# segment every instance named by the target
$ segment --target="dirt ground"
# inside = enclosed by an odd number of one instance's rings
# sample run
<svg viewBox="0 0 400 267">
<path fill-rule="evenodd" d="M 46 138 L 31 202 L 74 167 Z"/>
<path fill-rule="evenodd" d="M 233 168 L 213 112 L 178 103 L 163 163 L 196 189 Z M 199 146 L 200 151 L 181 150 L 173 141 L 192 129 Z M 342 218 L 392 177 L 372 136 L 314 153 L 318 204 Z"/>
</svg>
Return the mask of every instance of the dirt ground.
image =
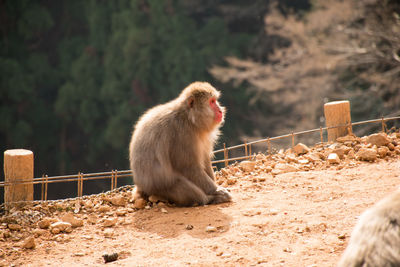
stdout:
<svg viewBox="0 0 400 267">
<path fill-rule="evenodd" d="M 398 156 L 379 160 L 375 163 L 361 162 L 349 163 L 343 168 L 332 166 L 325 169 L 292 172 L 266 176 L 262 174 L 263 179 L 257 180 L 257 175 L 246 175 L 229 187 L 233 197 L 232 203 L 200 207 L 182 208 L 164 205 L 129 212 L 122 216 L 118 216 L 118 224 L 108 229 L 98 223 L 92 224 L 85 222 L 83 226 L 75 229 L 70 233 L 61 233 L 55 236 L 49 233 L 35 239 L 36 247 L 32 249 L 21 248 L 16 242 L 0 242 L 1 249 L 7 252 L 0 263 L 4 266 L 99 266 L 105 264 L 101 255 L 116 252 L 120 255 L 117 261 L 107 263 L 108 266 L 299 266 L 335 266 L 348 241 L 358 216 L 367 208 L 398 187 L 400 172 L 400 160 Z M 114 207 L 111 213 L 119 209 Z"/>
</svg>

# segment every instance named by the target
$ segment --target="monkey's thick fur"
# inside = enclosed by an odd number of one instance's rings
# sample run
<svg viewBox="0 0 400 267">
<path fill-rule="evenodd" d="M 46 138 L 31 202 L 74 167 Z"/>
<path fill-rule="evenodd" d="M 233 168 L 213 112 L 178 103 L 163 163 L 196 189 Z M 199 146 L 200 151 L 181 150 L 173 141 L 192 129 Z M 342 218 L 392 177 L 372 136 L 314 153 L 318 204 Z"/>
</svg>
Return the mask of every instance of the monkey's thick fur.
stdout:
<svg viewBox="0 0 400 267">
<path fill-rule="evenodd" d="M 358 222 L 353 231 L 348 245 L 338 265 L 340 267 L 354 267 L 352 266 L 367 267 L 396 266 L 400 266 L 400 192 L 398 189 L 396 192 L 381 200 L 371 208 L 365 211 L 360 217 Z"/>
<path fill-rule="evenodd" d="M 210 160 L 214 144 L 219 134 L 219 128 L 223 120 L 225 109 L 219 106 L 217 100 L 220 94 L 216 89 L 206 82 L 196 82 L 191 84 L 183 90 L 179 97 L 165 104 L 159 105 L 147 111 L 138 121 L 135 126 L 130 144 L 130 163 L 138 193 L 143 197 L 154 195 L 164 198 L 180 206 L 203 205 L 207 204 L 227 202 L 231 200 L 230 194 L 224 189 L 216 186 L 215 179 Z"/>
</svg>

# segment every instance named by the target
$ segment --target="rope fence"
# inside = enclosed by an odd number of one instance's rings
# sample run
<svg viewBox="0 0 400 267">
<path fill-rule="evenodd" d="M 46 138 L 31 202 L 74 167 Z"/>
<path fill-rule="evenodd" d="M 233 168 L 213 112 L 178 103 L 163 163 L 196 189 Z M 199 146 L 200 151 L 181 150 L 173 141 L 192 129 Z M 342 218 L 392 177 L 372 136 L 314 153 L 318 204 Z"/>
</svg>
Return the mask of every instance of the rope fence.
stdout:
<svg viewBox="0 0 400 267">
<path fill-rule="evenodd" d="M 224 163 L 228 167 L 229 162 L 250 159 L 255 156 L 252 153 L 252 145 L 263 143 L 267 143 L 267 149 L 269 154 L 272 154 L 272 148 L 271 141 L 288 138 L 290 138 L 292 148 L 295 144 L 295 137 L 306 134 L 319 132 L 320 136 L 320 142 L 324 143 L 324 131 L 341 127 L 345 127 L 352 133 L 351 129 L 354 126 L 373 123 L 381 123 L 382 132 L 387 132 L 386 122 L 396 120 L 400 120 L 400 116 L 393 117 L 390 117 L 363 121 L 345 124 L 340 124 L 335 126 L 315 128 L 315 129 L 297 132 L 293 132 L 289 134 L 266 138 L 229 147 L 224 144 L 222 149 L 216 150 L 212 153 L 218 154 L 223 152 L 223 159 L 211 161 L 213 165 L 220 163 Z M 132 176 L 132 170 L 112 170 L 111 172 L 85 173 L 80 172 L 76 175 L 68 175 L 48 177 L 47 175 L 43 175 L 42 177 L 30 179 L 31 180 L 16 179 L 11 182 L 4 181 L 0 183 L 0 188 L 5 188 L 9 186 L 37 184 L 41 184 L 41 200 L 47 202 L 48 184 L 66 182 L 77 182 L 77 197 L 83 197 L 83 191 L 84 181 L 94 180 L 111 179 L 111 190 L 118 188 L 118 179 Z M 235 157 L 229 158 L 229 152 L 236 149 L 240 149 L 244 147 L 244 156 Z"/>
</svg>

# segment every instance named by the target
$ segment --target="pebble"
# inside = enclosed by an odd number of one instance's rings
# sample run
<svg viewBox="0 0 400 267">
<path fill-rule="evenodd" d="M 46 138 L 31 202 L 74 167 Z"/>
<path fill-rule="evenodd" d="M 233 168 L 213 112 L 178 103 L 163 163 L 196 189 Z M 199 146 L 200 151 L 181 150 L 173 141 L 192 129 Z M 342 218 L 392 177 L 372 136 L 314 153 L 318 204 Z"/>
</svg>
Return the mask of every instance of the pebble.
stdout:
<svg viewBox="0 0 400 267">
<path fill-rule="evenodd" d="M 191 230 L 195 227 L 193 225 L 189 224 L 190 225 L 186 225 L 186 228 L 187 230 Z"/>
<path fill-rule="evenodd" d="M 299 143 L 293 147 L 292 150 L 297 156 L 300 155 L 308 153 L 310 150 L 307 146 L 302 143 Z"/>
<path fill-rule="evenodd" d="M 108 212 L 111 210 L 110 206 L 106 205 L 103 205 L 99 207 L 98 210 L 98 211 L 103 213 Z"/>
<path fill-rule="evenodd" d="M 369 161 L 375 161 L 377 158 L 377 153 L 375 149 L 364 148 L 360 148 L 358 152 L 356 153 L 356 157 L 358 160 Z"/>
<path fill-rule="evenodd" d="M 161 208 L 161 212 L 164 213 L 168 213 L 168 212 L 165 208 Z"/>
<path fill-rule="evenodd" d="M 22 228 L 20 225 L 16 224 L 8 224 L 8 228 L 13 231 L 20 231 Z"/>
<path fill-rule="evenodd" d="M 26 238 L 23 242 L 22 247 L 26 249 L 34 249 L 36 246 L 34 237 L 30 237 Z"/>
<path fill-rule="evenodd" d="M 80 227 L 84 226 L 83 225 L 83 220 L 79 219 L 76 219 L 71 213 L 67 213 L 61 217 L 61 220 L 64 222 L 70 223 L 73 228 Z"/>
<path fill-rule="evenodd" d="M 217 231 L 216 227 L 212 226 L 207 226 L 205 230 L 207 232 L 216 232 Z"/>
<path fill-rule="evenodd" d="M 366 142 L 379 147 L 380 146 L 385 146 L 392 142 L 391 141 L 387 136 L 385 133 L 375 133 L 377 134 L 373 134 L 367 137 Z"/>
<path fill-rule="evenodd" d="M 254 171 L 256 163 L 255 161 L 244 161 L 240 162 L 240 167 L 241 167 L 243 171 L 247 172 L 251 172 Z"/>
<path fill-rule="evenodd" d="M 381 158 L 383 158 L 387 156 L 390 151 L 388 147 L 384 146 L 380 147 L 379 147 L 377 151 L 377 152 Z"/>
<path fill-rule="evenodd" d="M 116 196 L 111 198 L 111 203 L 116 206 L 125 206 L 127 202 L 125 198 L 122 196 Z"/>
<path fill-rule="evenodd" d="M 340 159 L 338 155 L 335 153 L 331 153 L 329 154 L 327 159 L 329 164 L 336 164 L 340 163 Z"/>
<path fill-rule="evenodd" d="M 114 234 L 114 232 L 112 228 L 106 228 L 103 233 L 106 238 L 109 238 L 113 236 Z"/>
<path fill-rule="evenodd" d="M 142 198 L 139 198 L 135 200 L 133 207 L 137 209 L 141 209 L 145 208 L 146 204 L 147 204 L 146 200 Z"/>
<path fill-rule="evenodd" d="M 103 226 L 106 227 L 111 227 L 115 225 L 117 223 L 118 219 L 116 218 L 107 218 L 109 219 L 105 219 L 103 222 Z"/>
<path fill-rule="evenodd" d="M 47 231 L 43 229 L 35 229 L 31 232 L 33 233 L 34 237 L 38 237 L 43 235 L 47 233 Z"/>
<path fill-rule="evenodd" d="M 51 233 L 56 234 L 60 233 L 61 232 L 71 232 L 72 230 L 72 225 L 70 223 L 66 222 L 55 222 L 50 225 L 50 229 Z"/>
<path fill-rule="evenodd" d="M 44 229 L 50 228 L 49 227 L 52 222 L 54 222 L 52 218 L 45 218 L 41 220 L 38 223 L 39 228 Z"/>
</svg>

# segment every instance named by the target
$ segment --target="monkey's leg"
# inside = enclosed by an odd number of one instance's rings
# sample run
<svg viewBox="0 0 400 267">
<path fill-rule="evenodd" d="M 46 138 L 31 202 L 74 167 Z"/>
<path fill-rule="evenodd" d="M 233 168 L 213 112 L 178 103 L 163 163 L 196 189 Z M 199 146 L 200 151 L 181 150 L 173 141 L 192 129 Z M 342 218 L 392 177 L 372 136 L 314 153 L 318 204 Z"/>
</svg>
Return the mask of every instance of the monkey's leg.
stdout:
<svg viewBox="0 0 400 267">
<path fill-rule="evenodd" d="M 199 205 L 203 205 L 208 204 L 212 200 L 213 196 L 209 196 L 204 193 L 201 189 L 185 177 L 181 176 L 182 177 L 177 178 L 175 183 L 162 192 L 161 195 L 174 203 L 179 206 L 192 206 L 196 204 Z"/>
<path fill-rule="evenodd" d="M 227 189 L 226 189 L 222 187 L 218 187 L 214 194 L 211 197 L 210 205 L 211 204 L 217 204 L 221 203 L 230 202 L 232 198 Z"/>
</svg>

